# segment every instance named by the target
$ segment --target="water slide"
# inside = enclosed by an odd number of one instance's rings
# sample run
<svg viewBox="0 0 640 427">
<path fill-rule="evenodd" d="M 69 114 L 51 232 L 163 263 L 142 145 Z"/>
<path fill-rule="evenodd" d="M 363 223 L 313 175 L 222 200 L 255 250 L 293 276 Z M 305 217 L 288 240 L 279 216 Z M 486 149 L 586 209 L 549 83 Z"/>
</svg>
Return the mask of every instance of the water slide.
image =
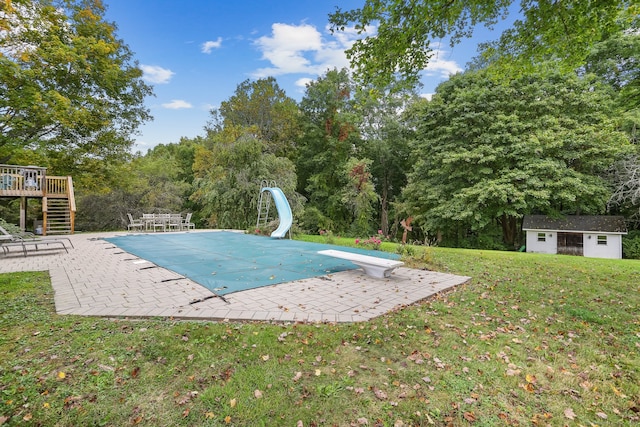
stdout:
<svg viewBox="0 0 640 427">
<path fill-rule="evenodd" d="M 277 210 L 279 218 L 279 225 L 277 229 L 271 233 L 271 238 L 284 238 L 287 232 L 292 227 L 292 213 L 291 208 L 286 197 L 280 188 L 276 187 L 265 187 L 260 191 L 269 191 L 271 194 Z"/>
</svg>

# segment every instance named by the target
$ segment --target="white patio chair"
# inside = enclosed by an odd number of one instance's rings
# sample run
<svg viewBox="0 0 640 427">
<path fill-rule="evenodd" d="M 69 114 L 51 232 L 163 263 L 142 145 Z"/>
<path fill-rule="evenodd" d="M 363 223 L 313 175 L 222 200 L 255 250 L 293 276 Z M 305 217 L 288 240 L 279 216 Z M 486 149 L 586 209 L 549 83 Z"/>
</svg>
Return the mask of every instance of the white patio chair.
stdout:
<svg viewBox="0 0 640 427">
<path fill-rule="evenodd" d="M 129 231 L 139 229 L 141 232 L 145 227 L 145 223 L 142 219 L 134 220 L 131 214 L 127 213 L 128 218 L 129 220 L 128 229 Z"/>
<path fill-rule="evenodd" d="M 182 218 L 181 214 L 170 214 L 169 219 L 167 224 L 169 231 L 174 230 L 178 231 L 182 229 Z"/>
<path fill-rule="evenodd" d="M 152 225 L 154 232 L 158 230 L 156 229 L 161 229 L 163 232 L 167 230 L 167 226 L 170 217 L 169 214 L 155 214 L 153 218 L 153 222 Z"/>
<path fill-rule="evenodd" d="M 195 224 L 191 222 L 192 213 L 187 213 L 186 217 L 183 220 L 181 224 L 181 229 L 185 229 L 187 230 L 191 229 L 195 229 Z"/>
</svg>

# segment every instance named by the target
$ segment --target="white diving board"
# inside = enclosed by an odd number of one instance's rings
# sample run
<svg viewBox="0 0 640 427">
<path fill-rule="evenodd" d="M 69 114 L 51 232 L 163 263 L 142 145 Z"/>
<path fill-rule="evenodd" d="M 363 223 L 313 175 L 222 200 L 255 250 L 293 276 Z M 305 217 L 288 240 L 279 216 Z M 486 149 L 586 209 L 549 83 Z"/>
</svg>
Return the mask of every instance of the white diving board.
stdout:
<svg viewBox="0 0 640 427">
<path fill-rule="evenodd" d="M 362 268 L 367 275 L 377 278 L 385 278 L 390 277 L 392 271 L 405 264 L 403 262 L 399 261 L 365 255 L 355 253 L 336 250 L 323 250 L 317 252 L 319 254 L 347 260 Z"/>
</svg>

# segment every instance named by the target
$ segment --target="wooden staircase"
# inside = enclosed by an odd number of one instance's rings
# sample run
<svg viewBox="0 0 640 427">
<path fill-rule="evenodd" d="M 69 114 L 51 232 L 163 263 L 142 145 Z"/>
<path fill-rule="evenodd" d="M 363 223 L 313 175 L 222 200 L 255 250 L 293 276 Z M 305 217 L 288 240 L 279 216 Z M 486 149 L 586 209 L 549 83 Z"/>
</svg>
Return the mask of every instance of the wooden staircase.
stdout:
<svg viewBox="0 0 640 427">
<path fill-rule="evenodd" d="M 0 165 L 0 197 L 21 197 L 20 227 L 24 230 L 26 226 L 27 198 L 42 198 L 42 235 L 74 234 L 76 208 L 72 176 L 47 176 L 45 168 L 30 166 Z"/>
<path fill-rule="evenodd" d="M 69 199 L 55 198 L 53 199 L 47 199 L 45 207 L 43 202 L 43 219 L 46 213 L 46 225 L 43 220 L 43 234 L 45 233 L 50 235 L 59 234 L 73 234 L 70 204 Z"/>
</svg>

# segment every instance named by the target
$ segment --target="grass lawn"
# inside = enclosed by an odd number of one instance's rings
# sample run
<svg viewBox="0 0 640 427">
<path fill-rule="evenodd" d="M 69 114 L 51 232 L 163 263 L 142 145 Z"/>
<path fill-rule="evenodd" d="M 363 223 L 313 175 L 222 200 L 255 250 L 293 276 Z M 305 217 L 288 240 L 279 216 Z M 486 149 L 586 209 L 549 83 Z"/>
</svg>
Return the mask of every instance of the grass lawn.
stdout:
<svg viewBox="0 0 640 427">
<path fill-rule="evenodd" d="M 472 281 L 454 291 L 362 324 L 294 324 L 193 322 L 158 319 L 132 321 L 55 315 L 50 279 L 46 273 L 0 274 L 0 425 L 78 426 L 93 425 L 120 426 L 356 426 L 633 425 L 640 424 L 640 261 L 435 248 L 426 250 L 410 250 L 413 266 L 472 276 Z"/>
</svg>

